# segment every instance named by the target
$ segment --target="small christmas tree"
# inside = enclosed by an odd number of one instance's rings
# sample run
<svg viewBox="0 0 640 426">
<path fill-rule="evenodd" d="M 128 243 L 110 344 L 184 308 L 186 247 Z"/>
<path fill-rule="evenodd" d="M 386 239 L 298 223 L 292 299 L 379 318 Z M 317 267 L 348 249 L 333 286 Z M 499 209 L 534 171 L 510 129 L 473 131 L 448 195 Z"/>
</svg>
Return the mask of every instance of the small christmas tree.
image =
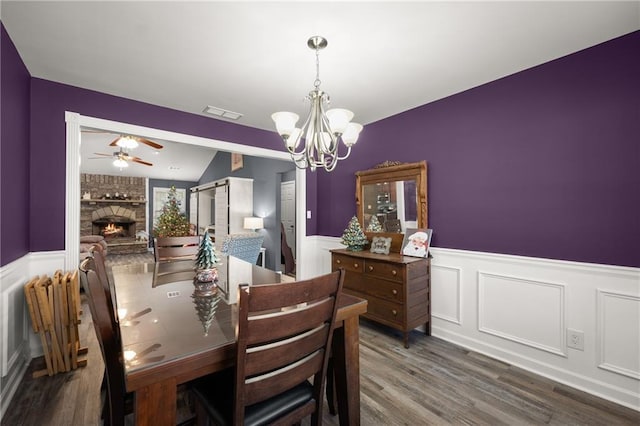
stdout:
<svg viewBox="0 0 640 426">
<path fill-rule="evenodd" d="M 377 217 L 378 216 L 372 215 L 369 223 L 366 229 L 367 232 L 382 232 L 382 227 Z"/>
<path fill-rule="evenodd" d="M 217 254 L 209 233 L 205 232 L 202 238 L 198 248 L 195 264 L 197 270 L 205 270 L 214 268 L 218 263 L 219 265 L 220 260 Z"/>
<path fill-rule="evenodd" d="M 342 244 L 346 245 L 348 249 L 354 251 L 358 251 L 362 250 L 368 241 L 358 221 L 357 217 L 354 216 L 350 221 L 347 228 L 344 231 L 342 237 Z"/>
<path fill-rule="evenodd" d="M 189 223 L 186 215 L 180 212 L 180 204 L 177 198 L 177 194 L 175 186 L 171 186 L 166 203 L 163 205 L 161 213 L 154 228 L 154 237 L 172 237 L 189 236 Z"/>
</svg>

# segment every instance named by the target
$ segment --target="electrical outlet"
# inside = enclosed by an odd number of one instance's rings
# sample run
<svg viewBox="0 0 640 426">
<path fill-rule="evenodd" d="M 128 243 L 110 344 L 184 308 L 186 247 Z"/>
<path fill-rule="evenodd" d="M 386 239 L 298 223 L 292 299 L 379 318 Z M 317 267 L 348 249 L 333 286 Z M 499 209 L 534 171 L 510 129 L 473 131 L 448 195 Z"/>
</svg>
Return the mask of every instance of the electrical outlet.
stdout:
<svg viewBox="0 0 640 426">
<path fill-rule="evenodd" d="M 579 350 L 584 351 L 584 332 L 572 329 L 567 329 L 567 346 Z"/>
</svg>

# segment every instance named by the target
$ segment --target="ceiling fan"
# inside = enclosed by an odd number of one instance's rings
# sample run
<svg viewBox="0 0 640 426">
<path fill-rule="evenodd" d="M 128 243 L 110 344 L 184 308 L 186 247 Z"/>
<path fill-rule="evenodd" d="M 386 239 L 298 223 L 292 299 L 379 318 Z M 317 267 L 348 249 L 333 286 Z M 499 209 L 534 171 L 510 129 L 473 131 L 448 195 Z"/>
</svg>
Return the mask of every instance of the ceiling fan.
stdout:
<svg viewBox="0 0 640 426">
<path fill-rule="evenodd" d="M 91 157 L 88 159 L 106 159 L 103 157 L 109 157 L 113 158 L 113 165 L 120 168 L 128 167 L 128 162 L 133 162 L 148 166 L 152 166 L 153 164 L 149 162 L 145 161 L 138 157 L 129 155 L 121 146 L 120 149 L 112 154 L 96 153 L 93 154 L 101 157 Z"/>
<path fill-rule="evenodd" d="M 163 146 L 155 142 L 145 138 L 135 136 L 127 135 L 120 135 L 109 144 L 109 146 L 117 146 L 121 148 L 129 149 L 133 149 L 137 147 L 141 143 L 149 146 L 155 149 L 162 149 Z"/>
</svg>

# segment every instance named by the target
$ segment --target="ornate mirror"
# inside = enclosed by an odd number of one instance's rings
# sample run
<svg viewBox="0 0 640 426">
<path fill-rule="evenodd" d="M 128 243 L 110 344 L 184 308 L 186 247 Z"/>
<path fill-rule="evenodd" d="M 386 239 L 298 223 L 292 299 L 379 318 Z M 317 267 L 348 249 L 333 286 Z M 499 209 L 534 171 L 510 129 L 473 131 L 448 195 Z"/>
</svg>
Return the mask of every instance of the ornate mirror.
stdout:
<svg viewBox="0 0 640 426">
<path fill-rule="evenodd" d="M 408 228 L 427 228 L 427 182 L 426 178 L 427 166 L 426 161 L 414 163 L 387 162 L 376 165 L 373 169 L 356 172 L 356 193 L 357 215 L 364 231 L 369 232 L 402 233 Z"/>
</svg>

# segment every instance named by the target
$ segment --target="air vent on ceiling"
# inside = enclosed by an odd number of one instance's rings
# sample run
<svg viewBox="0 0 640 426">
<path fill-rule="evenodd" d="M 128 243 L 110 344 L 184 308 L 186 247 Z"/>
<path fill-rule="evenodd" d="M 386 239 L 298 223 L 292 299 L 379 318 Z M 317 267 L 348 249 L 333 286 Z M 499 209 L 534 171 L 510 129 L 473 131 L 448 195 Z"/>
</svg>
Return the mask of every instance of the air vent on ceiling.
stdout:
<svg viewBox="0 0 640 426">
<path fill-rule="evenodd" d="M 208 106 L 202 111 L 205 113 L 216 117 L 220 117 L 229 119 L 234 120 L 238 120 L 243 114 L 238 113 L 227 110 L 217 107 L 212 106 Z"/>
</svg>

